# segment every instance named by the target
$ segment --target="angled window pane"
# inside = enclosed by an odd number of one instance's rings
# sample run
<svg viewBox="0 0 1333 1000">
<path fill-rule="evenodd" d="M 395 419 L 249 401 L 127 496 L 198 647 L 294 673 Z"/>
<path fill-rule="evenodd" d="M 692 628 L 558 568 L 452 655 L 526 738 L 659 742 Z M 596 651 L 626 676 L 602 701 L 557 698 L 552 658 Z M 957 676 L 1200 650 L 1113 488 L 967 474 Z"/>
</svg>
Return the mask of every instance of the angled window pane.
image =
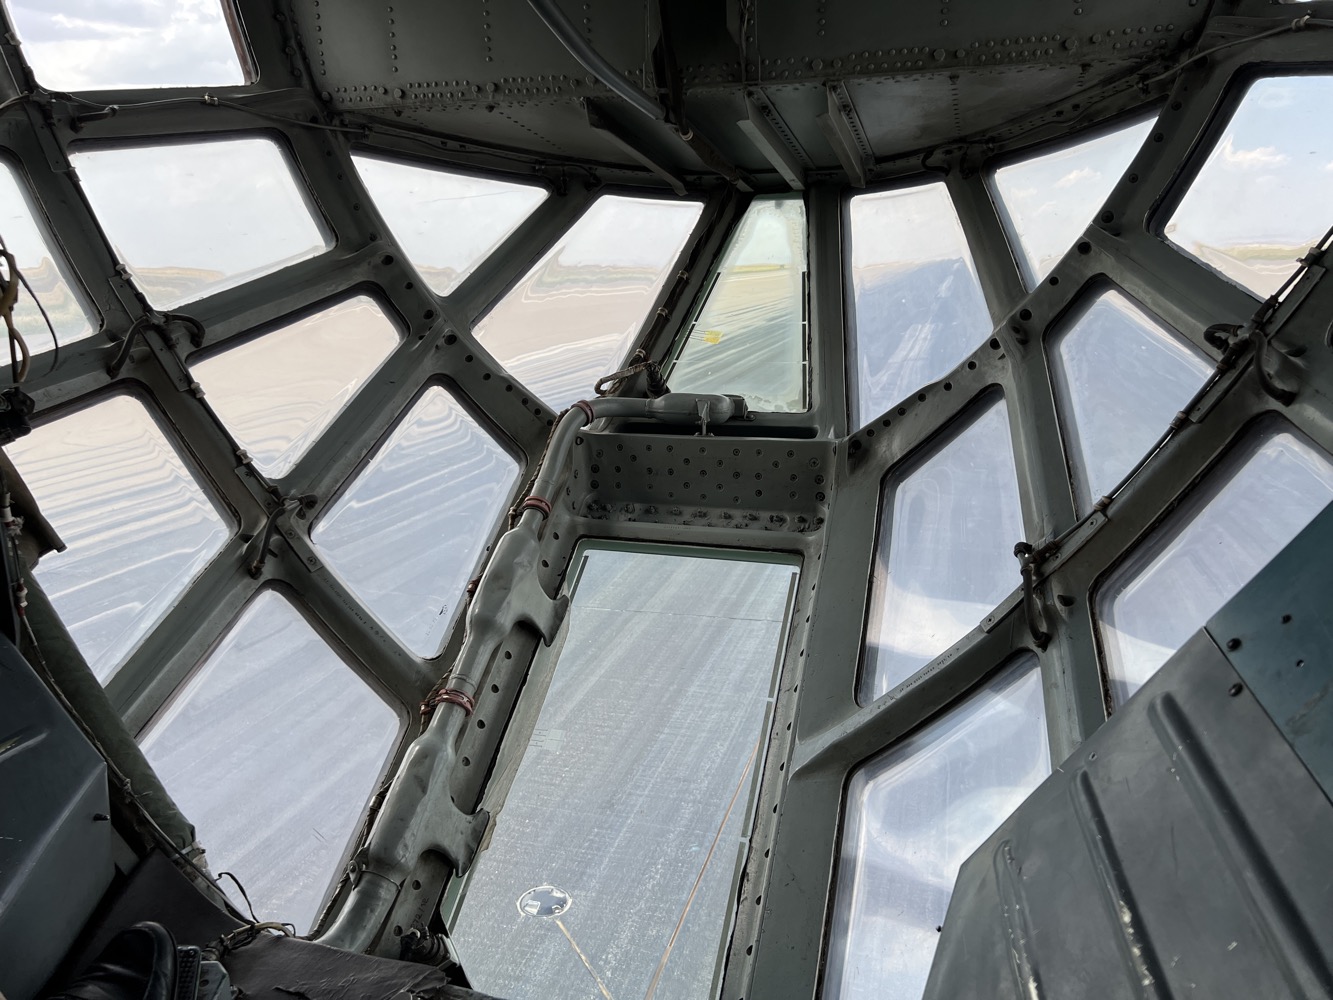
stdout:
<svg viewBox="0 0 1333 1000">
<path fill-rule="evenodd" d="M 853 416 L 858 428 L 916 390 L 945 376 L 990 334 L 992 323 L 958 217 L 943 183 L 932 183 L 851 198 L 849 214 L 852 266 L 854 387 L 856 400 Z"/>
<path fill-rule="evenodd" d="M 1140 148 L 1155 123 L 1154 119 L 1130 124 L 1109 133 L 1026 158 L 997 169 L 992 176 L 993 189 L 1013 247 L 1030 289 L 1041 283 L 1088 226 Z"/>
<path fill-rule="evenodd" d="M 401 248 L 431 290 L 442 296 L 453 292 L 492 251 L 547 198 L 547 192 L 539 187 L 479 177 L 356 153 L 352 157 L 358 173 Z"/>
<path fill-rule="evenodd" d="M 881 518 L 873 571 L 861 683 L 861 700 L 866 703 L 887 693 L 972 630 L 1021 581 L 1012 546 L 1025 537 L 1007 414 L 1003 399 L 996 398 L 940 443 L 886 479 L 881 504 Z"/>
<path fill-rule="evenodd" d="M 1086 512 L 1094 501 L 1115 486 L 1163 433 L 1177 412 L 1205 380 L 1214 366 L 1202 353 L 1166 329 L 1124 294 L 1110 289 L 1095 295 L 1066 319 L 1051 342 L 1052 371 L 1062 413 L 1068 453 L 1080 509 Z"/>
<path fill-rule="evenodd" d="M 25 55 L 40 84 L 58 91 L 183 86 L 238 85 L 248 82 L 235 41 L 224 16 L 222 4 L 228 0 L 118 0 L 112 3 L 89 3 L 76 0 L 5 0 Z"/>
<path fill-rule="evenodd" d="M 26 186 L 12 167 L 0 159 L 0 236 L 0 241 L 14 255 L 19 271 L 26 279 L 49 318 L 62 345 L 86 338 L 93 333 L 93 325 L 83 305 L 75 293 L 66 263 L 54 250 L 27 195 Z M 26 288 L 21 288 L 13 312 L 14 322 L 34 356 L 53 348 L 50 332 L 33 297 Z"/>
<path fill-rule="evenodd" d="M 267 138 L 247 138 L 75 151 L 70 157 L 89 201 L 117 255 L 154 306 L 165 310 L 233 287 L 319 254 L 333 245 L 323 223 L 315 215 L 304 188 L 277 143 Z"/>
<path fill-rule="evenodd" d="M 1304 436 L 1276 421 L 1250 433 L 1216 471 L 1097 588 L 1096 606 L 1113 701 L 1121 705 L 1195 632 L 1298 534 L 1333 498 L 1333 462 Z"/>
<path fill-rule="evenodd" d="M 1298 259 L 1333 225 L 1333 76 L 1281 76 L 1260 80 L 1250 85 L 1219 139 L 1165 227 L 1164 234 L 1170 242 L 1258 296 L 1266 299 L 1296 269 Z"/>
<path fill-rule="evenodd" d="M 475 861 L 452 933 L 475 989 L 514 1000 L 547 1000 L 553 983 L 563 983 L 562 995 L 585 997 L 711 997 L 714 972 L 735 904 L 737 868 L 751 825 L 749 804 L 761 760 L 768 710 L 797 571 L 791 563 L 594 547 L 587 552 L 572 597 L 562 645 L 554 670 L 532 733 L 487 843 Z"/>
<path fill-rule="evenodd" d="M 115 396 L 38 427 L 5 448 L 41 508 L 68 546 L 65 552 L 44 555 L 35 574 L 99 680 L 105 683 L 222 546 L 231 532 L 142 404 L 128 396 Z"/>
<path fill-rule="evenodd" d="M 232 871 L 242 881 L 260 919 L 292 922 L 300 934 L 309 930 L 330 887 L 341 872 L 345 856 L 401 728 L 398 716 L 327 644 L 286 598 L 267 590 L 253 600 L 223 640 L 155 720 L 140 741 L 143 751 L 174 799 L 194 824 L 213 872 Z"/>
<path fill-rule="evenodd" d="M 721 262 L 713 284 L 668 377 L 671 388 L 678 391 L 742 395 L 752 411 L 797 412 L 806 410 L 807 348 L 805 317 L 806 227 L 803 201 L 795 197 L 755 199 L 743 218 Z"/>
<path fill-rule="evenodd" d="M 1026 653 L 947 713 L 854 771 L 849 783 L 823 996 L 835 1000 L 921 1000 L 959 867 L 1049 774 L 1050 765 L 1040 672 L 1034 655 Z"/>
<path fill-rule="evenodd" d="M 264 475 L 276 479 L 287 473 L 400 341 L 398 330 L 375 301 L 366 296 L 357 296 L 191 365 L 191 371 L 206 393 L 206 399 Z"/>
<path fill-rule="evenodd" d="M 476 336 L 500 363 L 555 410 L 560 410 L 591 394 L 598 379 L 621 367 L 700 215 L 701 204 L 603 195 L 474 329 Z"/>
<path fill-rule="evenodd" d="M 438 655 L 463 600 L 464 592 L 514 490 L 519 470 L 516 462 L 443 388 L 431 387 L 424 393 L 311 534 L 332 567 L 372 612 L 413 652 L 426 658 Z"/>
</svg>

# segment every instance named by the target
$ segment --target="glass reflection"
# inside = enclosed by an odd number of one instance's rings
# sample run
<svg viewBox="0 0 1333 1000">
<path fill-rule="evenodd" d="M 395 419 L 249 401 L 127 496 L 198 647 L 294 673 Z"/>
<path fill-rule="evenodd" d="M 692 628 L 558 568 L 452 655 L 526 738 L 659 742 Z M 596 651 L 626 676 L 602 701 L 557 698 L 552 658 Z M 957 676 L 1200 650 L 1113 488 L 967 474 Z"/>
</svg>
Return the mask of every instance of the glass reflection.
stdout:
<svg viewBox="0 0 1333 1000">
<path fill-rule="evenodd" d="M 284 477 L 399 342 L 398 330 L 378 305 L 367 296 L 358 296 L 189 366 L 207 395 L 207 400 L 262 473 L 271 478 Z"/>
<path fill-rule="evenodd" d="M 884 695 L 973 629 L 1021 581 L 1013 544 L 1025 538 L 1007 414 L 1003 399 L 996 398 L 924 457 L 914 460 L 886 480 L 881 503 L 881 520 L 873 569 L 860 695 L 864 703 Z"/>
<path fill-rule="evenodd" d="M 853 339 L 850 355 L 855 374 L 855 423 L 860 427 L 924 385 L 940 379 L 961 362 L 991 332 L 991 320 L 958 217 L 943 183 L 938 182 L 852 197 L 849 212 L 852 265 Z"/>
<path fill-rule="evenodd" d="M 131 147 L 91 149 L 73 152 L 70 157 L 89 201 L 105 233 L 142 292 L 161 310 L 226 290 L 317 255 L 333 245 L 321 222 L 317 220 L 283 153 L 274 141 L 260 137 Z"/>
<path fill-rule="evenodd" d="M 1333 222 L 1333 76 L 1291 76 L 1262 79 L 1250 85 L 1219 139 L 1163 231 L 1169 241 L 1258 296 L 1267 298 L 1296 269 L 1297 261 Z"/>
<path fill-rule="evenodd" d="M 749 802 L 762 751 L 768 705 L 797 570 L 787 563 L 597 548 L 588 551 L 574 590 L 561 650 L 530 739 L 495 822 L 489 843 L 475 861 L 452 934 L 475 989 L 514 1000 L 548 1000 L 555 982 L 563 996 L 609 996 L 673 998 L 714 996 L 713 975 L 736 894 L 733 886 L 742 842 L 750 833 Z M 559 920 L 519 910 L 519 899 L 538 887 L 552 887 L 544 899 L 569 902 Z"/>
<path fill-rule="evenodd" d="M 1050 772 L 1040 671 L 1034 655 L 1025 654 L 948 713 L 855 770 L 849 784 L 823 996 L 840 1000 L 921 1000 L 959 868 Z"/>
<path fill-rule="evenodd" d="M 591 393 L 597 380 L 619 368 L 631 348 L 702 211 L 702 204 L 603 195 L 494 309 L 475 326 L 474 333 L 497 360 L 553 409 L 559 411 Z"/>
<path fill-rule="evenodd" d="M 1051 342 L 1054 382 L 1061 407 L 1078 505 L 1086 513 L 1093 501 L 1114 487 L 1164 432 L 1177 411 L 1203 383 L 1214 366 L 1204 355 L 1162 327 L 1124 294 L 1110 289 L 1097 294 L 1069 317 Z"/>
<path fill-rule="evenodd" d="M 806 410 L 806 371 L 805 296 L 806 241 L 804 204 L 798 197 L 756 199 L 745 214 L 724 255 L 713 285 L 667 378 L 672 389 L 679 391 L 742 395 L 752 411 L 797 412 Z"/>
<path fill-rule="evenodd" d="M 182 86 L 239 85 L 247 82 L 236 44 L 225 20 L 220 0 L 117 0 L 113 3 L 90 3 L 77 0 L 4 0 L 22 44 L 22 50 L 40 84 L 56 91 Z"/>
<path fill-rule="evenodd" d="M 14 256 L 18 267 L 47 313 L 62 345 L 88 337 L 94 332 L 87 314 L 75 294 L 63 258 L 57 256 L 39 224 L 25 192 L 25 186 L 14 169 L 0 159 L 0 225 L 0 241 Z M 36 304 L 26 288 L 21 288 L 12 317 L 34 356 L 53 348 L 50 332 Z"/>
<path fill-rule="evenodd" d="M 285 598 L 267 590 L 253 600 L 225 638 L 140 738 L 142 749 L 168 791 L 195 826 L 213 872 L 233 871 L 244 885 L 259 919 L 292 922 L 298 934 L 308 932 L 341 865 L 401 728 L 397 714 L 345 664 Z"/>
<path fill-rule="evenodd" d="M 222 546 L 231 532 L 142 404 L 128 396 L 116 396 L 43 425 L 5 448 L 44 513 L 69 548 L 44 556 L 34 573 L 98 679 L 105 683 Z"/>
<path fill-rule="evenodd" d="M 1300 434 L 1275 422 L 1250 435 L 1226 462 L 1120 565 L 1097 590 L 1096 603 L 1113 702 L 1121 705 L 1199 628 L 1315 518 L 1333 498 L 1333 462 Z"/>
<path fill-rule="evenodd" d="M 483 178 L 355 153 L 352 158 L 360 177 L 401 248 L 431 290 L 441 296 L 450 294 L 548 196 L 546 191 L 538 187 Z"/>
<path fill-rule="evenodd" d="M 431 387 L 426 391 L 314 530 L 311 536 L 337 574 L 406 647 L 422 657 L 436 657 L 463 602 L 465 589 L 514 489 L 519 471 L 517 463 L 443 388 Z"/>
<path fill-rule="evenodd" d="M 1045 278 L 1091 222 L 1155 125 L 1155 119 L 1128 124 L 1111 132 L 1000 167 L 992 176 L 993 189 L 1028 287 L 1033 288 Z"/>
</svg>

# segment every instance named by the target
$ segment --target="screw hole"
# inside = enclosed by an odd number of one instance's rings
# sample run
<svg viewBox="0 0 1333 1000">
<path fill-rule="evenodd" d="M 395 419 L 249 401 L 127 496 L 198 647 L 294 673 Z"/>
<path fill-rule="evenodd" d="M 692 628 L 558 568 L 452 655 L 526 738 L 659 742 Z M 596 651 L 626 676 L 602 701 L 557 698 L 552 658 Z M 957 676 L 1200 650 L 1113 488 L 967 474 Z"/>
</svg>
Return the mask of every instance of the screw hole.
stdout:
<svg viewBox="0 0 1333 1000">
<path fill-rule="evenodd" d="M 1079 254 L 1086 255 L 1090 253 L 1092 248 L 1090 242 L 1086 241 L 1080 241 L 1077 245 L 1077 250 Z"/>
</svg>

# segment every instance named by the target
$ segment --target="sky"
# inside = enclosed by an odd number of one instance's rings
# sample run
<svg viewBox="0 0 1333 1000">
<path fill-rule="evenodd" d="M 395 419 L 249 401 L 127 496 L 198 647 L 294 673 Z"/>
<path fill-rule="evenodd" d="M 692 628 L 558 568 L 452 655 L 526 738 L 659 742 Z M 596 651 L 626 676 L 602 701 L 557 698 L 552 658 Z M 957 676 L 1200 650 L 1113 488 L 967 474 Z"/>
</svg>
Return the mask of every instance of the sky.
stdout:
<svg viewBox="0 0 1333 1000">
<path fill-rule="evenodd" d="M 124 87 L 151 87 L 193 85 L 239 85 L 246 80 L 218 0 L 6 0 L 26 56 L 39 82 L 53 90 L 79 90 Z"/>
</svg>

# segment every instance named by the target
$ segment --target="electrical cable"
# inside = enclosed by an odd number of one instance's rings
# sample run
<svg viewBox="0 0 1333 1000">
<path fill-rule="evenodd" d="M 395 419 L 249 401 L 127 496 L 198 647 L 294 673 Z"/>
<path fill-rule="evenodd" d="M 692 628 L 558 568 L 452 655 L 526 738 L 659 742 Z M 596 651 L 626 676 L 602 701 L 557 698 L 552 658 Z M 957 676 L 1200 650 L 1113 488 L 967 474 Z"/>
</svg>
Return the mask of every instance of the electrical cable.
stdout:
<svg viewBox="0 0 1333 1000">
<path fill-rule="evenodd" d="M 13 310 L 17 302 L 18 292 L 20 287 L 19 272 L 15 258 L 8 250 L 2 236 L 0 239 L 0 257 L 6 262 L 8 275 L 0 278 L 0 315 L 7 330 L 11 363 L 11 377 L 15 385 L 25 382 L 31 366 L 31 353 L 25 339 L 13 321 Z"/>
<path fill-rule="evenodd" d="M 1234 39 L 1219 44 L 1197 53 L 1179 63 L 1171 69 L 1141 82 L 1138 86 L 1146 88 L 1160 81 L 1177 75 L 1190 65 L 1215 53 L 1239 45 L 1249 44 L 1260 40 L 1289 32 L 1299 31 L 1311 25 L 1320 27 L 1333 26 L 1333 21 L 1315 18 L 1307 14 L 1279 27 L 1255 34 Z"/>
</svg>

